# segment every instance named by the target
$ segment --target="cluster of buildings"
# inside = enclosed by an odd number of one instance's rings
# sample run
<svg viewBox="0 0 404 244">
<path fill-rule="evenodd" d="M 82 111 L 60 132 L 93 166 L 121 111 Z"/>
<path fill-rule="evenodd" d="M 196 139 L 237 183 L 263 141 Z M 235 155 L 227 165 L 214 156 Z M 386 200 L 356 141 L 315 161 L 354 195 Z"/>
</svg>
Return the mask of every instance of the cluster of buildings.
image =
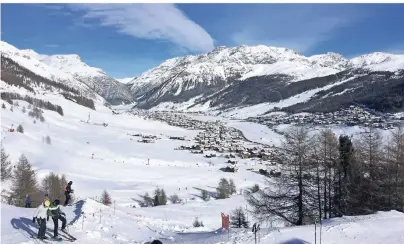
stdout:
<svg viewBox="0 0 404 244">
<path fill-rule="evenodd" d="M 226 172 L 237 172 L 237 157 L 242 159 L 253 158 L 259 159 L 263 161 L 270 161 L 275 152 L 272 148 L 261 145 L 247 145 L 242 132 L 234 128 L 226 126 L 220 121 L 204 121 L 192 119 L 188 116 L 180 114 L 163 112 L 151 112 L 146 115 L 142 115 L 151 119 L 163 121 L 171 125 L 189 129 L 200 130 L 191 145 L 183 145 L 175 149 L 178 150 L 189 150 L 191 153 L 204 155 L 205 158 L 223 157 L 228 166 L 222 170 Z"/>
<path fill-rule="evenodd" d="M 301 124 L 324 125 L 339 124 L 351 126 L 358 125 L 377 128 L 388 130 L 395 127 L 395 122 L 387 115 L 376 115 L 361 107 L 355 106 L 351 106 L 334 112 L 320 113 L 308 113 L 288 114 L 283 112 L 279 112 L 265 116 L 246 119 L 251 122 L 255 122 L 269 126 L 283 124 Z"/>
<path fill-rule="evenodd" d="M 136 141 L 143 143 L 154 143 L 157 139 L 161 139 L 157 137 L 158 136 L 152 135 L 138 134 L 128 134 L 130 133 L 126 134 L 131 137 L 130 140 L 132 140 L 132 137 L 136 137 L 140 138 Z"/>
</svg>

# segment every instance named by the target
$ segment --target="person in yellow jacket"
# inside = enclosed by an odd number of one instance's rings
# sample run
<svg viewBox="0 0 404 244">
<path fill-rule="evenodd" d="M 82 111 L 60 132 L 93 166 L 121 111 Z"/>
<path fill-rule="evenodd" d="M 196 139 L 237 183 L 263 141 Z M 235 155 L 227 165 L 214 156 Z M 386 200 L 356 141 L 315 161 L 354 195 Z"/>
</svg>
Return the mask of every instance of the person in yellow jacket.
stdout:
<svg viewBox="0 0 404 244">
<path fill-rule="evenodd" d="M 40 204 L 36 210 L 35 210 L 33 218 L 33 222 L 34 224 L 36 219 L 37 220 L 39 224 L 38 236 L 37 237 L 42 240 L 45 239 L 49 239 L 45 236 L 46 230 L 46 223 L 48 216 L 48 209 L 50 205 L 50 201 L 49 200 L 45 200 L 41 205 Z"/>
</svg>

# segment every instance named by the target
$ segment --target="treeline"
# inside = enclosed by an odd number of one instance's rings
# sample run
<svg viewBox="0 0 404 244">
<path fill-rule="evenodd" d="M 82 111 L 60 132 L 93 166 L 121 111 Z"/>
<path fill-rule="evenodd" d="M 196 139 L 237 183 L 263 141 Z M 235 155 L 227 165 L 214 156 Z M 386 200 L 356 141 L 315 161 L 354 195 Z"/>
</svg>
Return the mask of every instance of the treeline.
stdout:
<svg viewBox="0 0 404 244">
<path fill-rule="evenodd" d="M 10 59 L 2 55 L 1 56 L 1 72 L 2 80 L 11 85 L 20 86 L 25 88 L 28 90 L 33 91 L 32 86 L 35 85 L 39 87 L 42 87 L 50 91 L 53 91 L 52 87 L 62 90 L 66 92 L 70 92 L 79 95 L 81 94 L 78 90 L 58 82 L 53 81 L 41 76 L 36 74 L 29 70 L 21 66 L 17 63 Z"/>
<path fill-rule="evenodd" d="M 65 98 L 83 106 L 90 108 L 94 110 L 95 110 L 95 108 L 93 100 L 79 95 L 75 95 L 63 92 L 64 93 L 61 93 Z"/>
<path fill-rule="evenodd" d="M 328 128 L 312 136 L 309 135 L 309 130 L 304 127 L 295 127 L 286 133 L 286 138 L 281 147 L 282 154 L 277 160 L 283 175 L 276 178 L 267 178 L 268 188 L 254 192 L 250 191 L 246 193 L 247 202 L 251 205 L 253 214 L 257 219 L 264 220 L 280 221 L 295 225 L 310 224 L 319 220 L 347 215 L 362 215 L 391 210 L 404 211 L 404 130 L 400 128 L 393 132 L 387 142 L 383 143 L 381 136 L 375 129 L 369 128 L 355 140 L 345 135 L 338 137 Z"/>
<path fill-rule="evenodd" d="M 60 93 L 62 93 L 65 98 L 70 100 L 74 99 L 76 103 L 90 108 L 95 109 L 93 100 L 87 98 L 80 95 L 80 91 L 76 89 L 63 84 L 63 83 L 56 82 L 46 78 L 38 75 L 27 69 L 21 66 L 17 63 L 10 59 L 1 55 L 1 74 L 2 80 L 11 85 L 18 86 L 22 87 L 36 94 L 32 86 L 37 86 L 50 91 L 54 91 L 54 88 L 58 89 Z"/>
<path fill-rule="evenodd" d="M 143 207 L 149 207 L 162 205 L 166 205 L 167 203 L 167 197 L 165 192 L 164 189 L 156 188 L 154 192 L 153 197 L 150 197 L 148 193 L 146 193 L 143 195 L 138 195 L 140 196 L 142 200 L 136 200 L 142 208 Z M 180 201 L 178 196 L 176 194 L 175 197 L 171 196 L 170 198 L 174 198 L 176 200 L 171 202 L 174 204 L 179 203 Z"/>
<path fill-rule="evenodd" d="M 30 198 L 32 203 L 31 207 L 37 207 L 44 199 L 46 193 L 50 199 L 61 199 L 64 194 L 63 186 L 68 184 L 64 175 L 60 176 L 52 172 L 44 178 L 42 182 L 38 183 L 35 171 L 24 154 L 21 155 L 17 163 L 13 167 L 9 159 L 9 155 L 5 151 L 1 145 L 1 182 L 11 180 L 11 187 L 9 192 L 2 190 L 2 201 L 14 206 L 25 207 L 25 201 L 27 194 Z"/>
<path fill-rule="evenodd" d="M 17 93 L 3 92 L 1 94 L 1 99 L 6 101 L 13 105 L 12 100 L 23 100 L 37 107 L 42 108 L 49 110 L 54 111 L 58 113 L 62 116 L 64 115 L 62 107 L 58 105 L 55 105 L 48 101 L 40 100 L 42 99 L 33 98 L 27 95 L 23 96 Z"/>
</svg>

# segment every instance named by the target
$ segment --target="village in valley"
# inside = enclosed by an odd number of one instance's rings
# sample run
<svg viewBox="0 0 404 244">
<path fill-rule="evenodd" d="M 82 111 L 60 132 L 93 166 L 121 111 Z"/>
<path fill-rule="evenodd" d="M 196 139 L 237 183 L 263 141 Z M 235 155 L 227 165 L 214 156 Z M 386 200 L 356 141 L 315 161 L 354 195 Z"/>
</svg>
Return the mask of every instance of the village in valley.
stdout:
<svg viewBox="0 0 404 244">
<path fill-rule="evenodd" d="M 199 131 L 195 138 L 189 139 L 184 137 L 180 137 L 165 135 L 159 137 L 155 135 L 135 134 L 128 134 L 131 138 L 138 137 L 137 142 L 144 143 L 152 143 L 164 137 L 173 140 L 184 141 L 184 145 L 179 146 L 174 150 L 187 150 L 193 154 L 201 154 L 205 159 L 214 158 L 219 158 L 227 165 L 219 170 L 225 172 L 233 173 L 238 172 L 240 161 L 246 164 L 248 160 L 253 160 L 255 165 L 260 164 L 259 169 L 249 168 L 250 171 L 265 175 L 269 177 L 272 176 L 278 177 L 281 173 L 273 169 L 269 171 L 269 167 L 275 166 L 279 151 L 273 146 L 258 143 L 250 141 L 246 138 L 241 131 L 235 128 L 224 125 L 220 120 L 212 121 L 204 121 L 193 119 L 185 114 L 169 112 L 156 112 L 133 110 L 133 114 L 141 116 L 146 119 L 151 119 L 165 122 L 170 125 Z"/>
<path fill-rule="evenodd" d="M 163 111 L 150 111 L 133 109 L 130 113 L 145 118 L 164 122 L 170 125 L 192 130 L 199 131 L 195 138 L 188 138 L 165 135 L 155 136 L 157 135 L 129 134 L 131 140 L 137 137 L 137 142 L 142 143 L 152 143 L 164 137 L 173 140 L 177 140 L 184 141 L 184 145 L 180 146 L 174 150 L 187 150 L 191 153 L 196 154 L 201 154 L 205 158 L 222 158 L 226 166 L 220 169 L 225 172 L 237 173 L 239 162 L 248 159 L 257 161 L 262 165 L 258 170 L 250 169 L 249 170 L 268 176 L 280 176 L 281 172 L 276 172 L 276 164 L 280 151 L 273 145 L 268 145 L 250 141 L 245 137 L 241 131 L 235 128 L 227 126 L 220 120 L 210 121 L 206 121 L 195 119 L 187 113 Z M 343 125 L 352 126 L 357 125 L 388 130 L 394 128 L 397 123 L 402 123 L 404 118 L 400 118 L 391 114 L 386 114 L 379 116 L 361 107 L 351 106 L 334 112 L 322 113 L 309 113 L 289 114 L 285 112 L 274 112 L 258 117 L 251 117 L 246 119 L 246 121 L 265 125 L 280 134 L 285 134 L 281 131 L 278 131 L 275 126 L 281 124 L 305 124 L 313 126 L 318 125 Z M 119 114 L 114 111 L 113 114 Z"/>
<path fill-rule="evenodd" d="M 351 126 L 360 125 L 360 126 L 377 128 L 386 130 L 393 129 L 396 125 L 404 122 L 404 117 L 396 116 L 392 114 L 383 114 L 377 115 L 366 109 L 358 106 L 351 105 L 350 107 L 333 112 L 322 113 L 318 112 L 314 113 L 305 113 L 289 114 L 285 112 L 274 112 L 261 116 L 248 118 L 247 121 L 263 124 L 269 127 L 281 124 L 298 124 L 321 125 L 344 125 Z"/>
</svg>

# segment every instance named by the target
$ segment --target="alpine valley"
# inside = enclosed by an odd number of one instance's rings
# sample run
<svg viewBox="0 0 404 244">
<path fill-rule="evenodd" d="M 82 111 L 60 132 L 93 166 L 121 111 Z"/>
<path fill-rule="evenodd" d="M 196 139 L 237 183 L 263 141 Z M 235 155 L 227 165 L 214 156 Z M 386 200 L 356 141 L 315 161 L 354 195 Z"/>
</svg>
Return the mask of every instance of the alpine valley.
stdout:
<svg viewBox="0 0 404 244">
<path fill-rule="evenodd" d="M 291 49 L 278 47 L 262 46 L 219 47 L 206 54 L 173 58 L 165 61 L 157 67 L 150 69 L 136 77 L 121 80 L 112 78 L 103 70 L 87 65 L 76 54 L 62 55 L 41 55 L 32 50 L 20 50 L 7 43 L 1 42 L 2 71 L 6 72 L 11 69 L 24 69 L 44 78 L 78 89 L 82 95 L 92 99 L 103 99 L 111 105 L 130 104 L 139 109 L 170 110 L 188 112 L 222 113 L 228 111 L 234 111 L 242 108 L 246 109 L 251 106 L 261 108 L 249 116 L 257 116 L 276 110 L 291 112 L 331 112 L 354 105 L 364 105 L 371 109 L 385 113 L 396 113 L 404 111 L 404 55 L 376 52 L 349 59 L 337 53 L 328 53 L 306 57 Z"/>
</svg>

